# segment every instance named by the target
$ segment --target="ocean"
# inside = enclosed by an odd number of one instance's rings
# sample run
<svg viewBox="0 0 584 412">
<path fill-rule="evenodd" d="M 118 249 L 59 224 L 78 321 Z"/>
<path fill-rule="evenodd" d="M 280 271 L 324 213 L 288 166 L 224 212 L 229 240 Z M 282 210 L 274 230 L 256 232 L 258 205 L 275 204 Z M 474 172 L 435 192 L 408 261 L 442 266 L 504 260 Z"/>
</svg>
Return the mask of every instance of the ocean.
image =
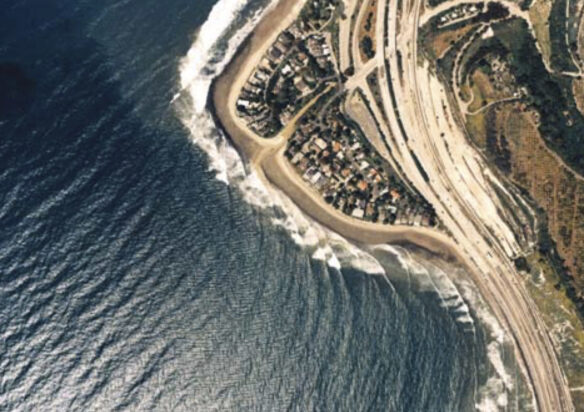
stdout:
<svg viewBox="0 0 584 412">
<path fill-rule="evenodd" d="M 16 0 L 3 5 L 0 20 L 0 411 L 282 411 L 429 411 L 526 410 L 533 401 L 514 359 L 511 343 L 460 269 L 434 263 L 411 248 L 354 245 L 307 218 L 277 190 L 263 186 L 217 127 L 208 106 L 209 87 L 270 3 L 256 0 L 166 0 L 101 0 Z"/>
</svg>

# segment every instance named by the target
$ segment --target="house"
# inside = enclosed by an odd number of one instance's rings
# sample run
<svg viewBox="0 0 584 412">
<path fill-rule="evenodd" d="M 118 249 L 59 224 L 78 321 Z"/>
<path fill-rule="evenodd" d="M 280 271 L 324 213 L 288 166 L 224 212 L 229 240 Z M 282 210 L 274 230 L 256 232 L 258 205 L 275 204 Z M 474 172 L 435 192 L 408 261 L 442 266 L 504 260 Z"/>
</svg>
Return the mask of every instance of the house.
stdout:
<svg viewBox="0 0 584 412">
<path fill-rule="evenodd" d="M 314 144 L 320 148 L 322 150 L 326 149 L 327 145 L 326 141 L 325 141 L 321 138 L 316 138 L 314 142 Z"/>
<path fill-rule="evenodd" d="M 285 125 L 292 119 L 293 115 L 294 114 L 290 112 L 286 110 L 287 111 L 284 111 L 280 114 L 279 119 L 282 124 Z"/>
<path fill-rule="evenodd" d="M 309 93 L 311 90 L 310 86 L 309 86 L 301 76 L 296 76 L 294 79 L 294 85 L 302 95 Z"/>
<path fill-rule="evenodd" d="M 325 177 L 327 176 L 320 175 L 320 177 L 316 180 L 315 185 L 319 190 L 328 182 L 328 179 Z"/>
<path fill-rule="evenodd" d="M 422 216 L 420 215 L 416 215 L 413 220 L 413 225 L 416 226 L 420 226 L 422 222 Z"/>
<path fill-rule="evenodd" d="M 301 52 L 299 53 L 298 53 L 296 57 L 299 62 L 303 65 L 306 65 L 308 61 L 308 57 L 305 53 Z"/>
<path fill-rule="evenodd" d="M 317 171 L 310 177 L 310 181 L 312 184 L 316 184 L 322 176 L 323 175 L 319 172 L 321 171 Z"/>
<path fill-rule="evenodd" d="M 275 48 L 280 52 L 283 57 L 287 52 L 288 52 L 290 48 L 288 45 L 282 44 L 282 43 L 278 41 L 272 46 Z"/>
<path fill-rule="evenodd" d="M 375 208 L 373 203 L 368 203 L 365 210 L 365 216 L 370 217 L 372 217 L 373 216 L 375 212 Z"/>
<path fill-rule="evenodd" d="M 251 102 L 247 100 L 243 99 L 239 99 L 236 104 L 237 104 L 238 107 L 247 108 L 250 106 Z"/>
<path fill-rule="evenodd" d="M 254 72 L 254 77 L 261 81 L 262 82 L 267 82 L 265 81 L 269 80 L 269 74 L 262 70 L 256 70 L 255 74 Z"/>
<path fill-rule="evenodd" d="M 299 26 L 295 23 L 288 28 L 288 31 L 294 38 L 299 39 L 297 38 L 302 38 L 303 32 Z"/>
<path fill-rule="evenodd" d="M 282 52 L 278 49 L 279 48 L 273 47 L 269 50 L 268 54 L 274 61 L 279 62 L 282 57 Z"/>
<path fill-rule="evenodd" d="M 294 74 L 294 73 L 290 65 L 288 64 L 287 64 L 282 68 L 281 72 L 283 76 L 288 77 L 289 77 Z"/>
</svg>

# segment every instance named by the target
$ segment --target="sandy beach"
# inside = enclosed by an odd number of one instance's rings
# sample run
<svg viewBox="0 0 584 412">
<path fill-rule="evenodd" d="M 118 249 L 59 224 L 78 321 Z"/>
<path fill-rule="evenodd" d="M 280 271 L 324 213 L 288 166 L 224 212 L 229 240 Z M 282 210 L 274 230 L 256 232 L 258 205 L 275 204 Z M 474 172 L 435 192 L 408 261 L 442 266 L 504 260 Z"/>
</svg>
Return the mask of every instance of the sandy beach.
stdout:
<svg viewBox="0 0 584 412">
<path fill-rule="evenodd" d="M 382 225 L 351 218 L 326 203 L 320 194 L 301 179 L 283 155 L 285 140 L 281 138 L 263 139 L 250 132 L 243 122 L 239 120 L 235 112 L 235 104 L 238 92 L 277 35 L 294 21 L 305 2 L 297 0 L 283 0 L 264 17 L 222 74 L 214 81 L 212 95 L 215 114 L 236 147 L 250 163 L 264 182 L 275 186 L 293 200 L 296 205 L 314 220 L 347 238 L 360 243 L 371 244 L 391 243 L 395 244 L 406 243 L 413 244 L 448 259 L 455 258 L 458 262 L 463 263 L 463 257 L 457 252 L 455 242 L 444 234 L 430 228 L 399 225 Z M 279 22 L 278 27 L 274 26 L 273 22 Z"/>
<path fill-rule="evenodd" d="M 251 132 L 235 113 L 238 94 L 269 46 L 283 30 L 293 22 L 304 4 L 302 0 L 282 0 L 259 24 L 220 77 L 216 79 L 213 85 L 212 101 L 217 118 L 238 149 L 265 184 L 274 186 L 282 191 L 304 212 L 316 221 L 350 240 L 363 244 L 410 244 L 424 249 L 449 261 L 454 261 L 463 266 L 496 316 L 509 331 L 516 344 L 516 353 L 525 374 L 532 383 L 537 402 L 541 407 L 555 405 L 554 409 L 569 410 L 569 390 L 558 364 L 549 337 L 539 334 L 545 327 L 527 294 L 513 275 L 512 263 L 504 259 L 501 266 L 494 266 L 494 274 L 485 272 L 490 266 L 480 269 L 475 262 L 476 254 L 468 252 L 475 249 L 472 243 L 459 244 L 452 238 L 436 229 L 409 226 L 376 224 L 349 217 L 326 203 L 319 193 L 302 180 L 283 155 L 286 145 L 286 139 L 292 127 L 285 127 L 287 131 L 271 139 L 263 139 Z M 546 371 L 554 370 L 554 378 L 546 378 Z M 507 268 L 511 277 L 499 272 L 503 268 Z"/>
</svg>

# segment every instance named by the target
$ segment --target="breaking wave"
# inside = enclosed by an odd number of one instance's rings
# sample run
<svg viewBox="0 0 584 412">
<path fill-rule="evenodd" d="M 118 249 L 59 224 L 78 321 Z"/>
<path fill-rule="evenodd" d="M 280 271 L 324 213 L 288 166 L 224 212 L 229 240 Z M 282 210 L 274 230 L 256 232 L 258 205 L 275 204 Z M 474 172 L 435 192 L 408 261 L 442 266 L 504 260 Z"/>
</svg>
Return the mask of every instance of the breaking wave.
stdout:
<svg viewBox="0 0 584 412">
<path fill-rule="evenodd" d="M 486 345 L 487 357 L 491 371 L 484 382 L 477 388 L 475 396 L 475 407 L 477 411 L 486 412 L 494 412 L 504 410 L 514 410 L 511 400 L 519 396 L 515 375 L 517 365 L 504 356 L 506 352 L 512 350 L 512 342 L 510 337 L 492 313 L 474 286 L 465 274 L 455 269 L 448 275 L 439 267 L 426 260 L 421 263 L 413 258 L 410 252 L 402 247 L 386 245 L 376 245 L 373 250 L 386 252 L 392 254 L 400 263 L 407 274 L 409 280 L 420 292 L 434 292 L 440 300 L 441 304 L 462 327 L 465 332 L 476 334 L 475 319 L 481 324 L 487 335 L 487 341 Z M 534 402 L 534 394 L 530 392 L 531 398 L 529 402 L 533 408 Z"/>
<path fill-rule="evenodd" d="M 272 187 L 267 187 L 253 170 L 248 170 L 236 149 L 230 143 L 217 126 L 207 107 L 209 90 L 212 82 L 225 68 L 241 44 L 257 24 L 263 15 L 277 4 L 273 2 L 252 10 L 248 0 L 221 0 L 215 5 L 208 18 L 199 31 L 194 42 L 187 55 L 181 62 L 180 71 L 181 92 L 174 97 L 182 123 L 190 130 L 193 142 L 207 153 L 210 170 L 214 172 L 217 179 L 226 184 L 237 188 L 247 203 L 262 209 L 269 215 L 274 225 L 286 229 L 297 244 L 312 250 L 313 259 L 326 262 L 328 266 L 339 270 L 344 266 L 349 266 L 370 274 L 385 274 L 383 267 L 370 255 L 353 245 L 345 239 L 313 221 L 301 212 L 291 200 L 280 191 Z M 245 16 L 238 27 L 235 22 Z"/>
<path fill-rule="evenodd" d="M 265 186 L 254 170 L 248 170 L 239 154 L 216 124 L 208 108 L 208 95 L 212 81 L 223 71 L 241 44 L 258 23 L 262 16 L 274 7 L 277 0 L 250 11 L 250 0 L 219 0 L 198 33 L 191 48 L 180 64 L 181 92 L 173 97 L 182 122 L 190 131 L 194 143 L 207 153 L 209 161 L 209 167 L 219 181 L 237 188 L 246 202 L 263 210 L 274 225 L 284 228 L 296 243 L 311 252 L 312 258 L 326 263 L 328 267 L 339 270 L 343 267 L 351 267 L 370 274 L 382 275 L 392 284 L 382 265 L 372 254 L 377 247 L 394 254 L 408 274 L 413 277 L 422 290 L 435 292 L 444 306 L 456 321 L 460 323 L 466 332 L 475 334 L 475 316 L 489 331 L 488 356 L 493 372 L 484 385 L 477 389 L 475 407 L 481 411 L 493 411 L 507 408 L 509 395 L 513 388 L 514 379 L 501 358 L 508 337 L 469 282 L 454 282 L 443 270 L 427 262 L 423 265 L 413 259 L 407 250 L 387 245 L 375 246 L 370 254 L 305 216 L 291 200 L 276 188 Z M 236 27 L 235 22 L 242 16 L 248 16 Z"/>
</svg>

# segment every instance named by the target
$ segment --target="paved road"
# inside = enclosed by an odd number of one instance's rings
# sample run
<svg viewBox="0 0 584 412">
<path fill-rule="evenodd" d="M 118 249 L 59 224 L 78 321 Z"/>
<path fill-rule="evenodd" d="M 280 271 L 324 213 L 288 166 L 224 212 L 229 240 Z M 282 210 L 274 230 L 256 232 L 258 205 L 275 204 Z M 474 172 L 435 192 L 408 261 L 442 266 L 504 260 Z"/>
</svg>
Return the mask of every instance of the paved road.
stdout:
<svg viewBox="0 0 584 412">
<path fill-rule="evenodd" d="M 409 178 L 434 206 L 440 218 L 451 233 L 470 267 L 476 267 L 476 282 L 500 320 L 510 333 L 516 345 L 518 359 L 531 383 L 538 408 L 545 411 L 573 411 L 569 390 L 544 324 L 520 281 L 510 258 L 521 252 L 522 246 L 514 238 L 514 231 L 503 217 L 505 209 L 498 201 L 492 186 L 503 187 L 489 170 L 483 159 L 469 146 L 461 129 L 454 120 L 448 97 L 441 84 L 429 69 L 428 64 L 420 65 L 417 48 L 420 20 L 421 0 L 402 0 L 402 10 L 398 13 L 397 2 L 391 2 L 388 25 L 379 25 L 380 30 L 388 29 L 389 43 L 385 53 L 389 63 L 389 71 L 382 84 L 384 107 L 395 141 L 391 150 L 400 157 L 401 164 Z M 427 182 L 413 160 L 412 151 L 417 156 L 430 178 Z M 390 94 L 390 86 L 394 92 L 397 108 Z"/>
<path fill-rule="evenodd" d="M 521 246 L 515 239 L 513 230 L 508 225 L 492 186 L 500 184 L 489 170 L 483 159 L 468 145 L 464 134 L 455 122 L 448 98 L 437 78 L 430 71 L 428 65 L 420 65 L 417 55 L 417 35 L 420 22 L 421 0 L 392 1 L 389 7 L 389 20 L 384 22 L 386 0 L 379 0 L 377 35 L 378 56 L 365 66 L 360 65 L 356 77 L 347 83 L 351 87 L 363 87 L 366 95 L 372 96 L 365 80 L 369 70 L 378 70 L 384 108 L 376 107 L 373 112 L 380 124 L 385 123 L 379 111 L 384 110 L 389 122 L 384 128 L 390 131 L 387 142 L 400 165 L 411 182 L 434 206 L 441 220 L 451 234 L 458 251 L 469 268 L 476 268 L 473 274 L 479 289 L 504 327 L 510 332 L 517 350 L 517 358 L 532 386 L 538 409 L 545 411 L 573 411 L 570 394 L 545 327 L 534 305 L 520 282 L 509 257 L 521 251 Z M 264 153 L 282 150 L 285 135 L 270 141 L 262 140 L 243 131 L 237 139 L 239 146 L 260 155 L 255 158 L 258 164 Z M 236 96 L 232 90 L 239 90 L 249 75 L 248 70 L 240 67 L 239 75 L 227 85 L 230 94 L 225 105 L 230 109 L 221 116 L 236 119 L 234 111 Z M 264 51 L 278 32 L 265 38 L 243 67 L 254 67 Z M 381 234 L 388 235 L 400 230 L 410 233 L 411 229 L 389 228 L 371 228 L 371 235 Z M 430 178 L 426 181 L 416 165 L 412 153 L 417 156 Z M 387 31 L 389 45 L 384 49 L 383 38 Z M 314 207 L 315 213 L 328 210 L 324 207 Z M 349 227 L 352 220 L 345 216 L 343 223 Z M 231 126 L 238 127 L 237 120 L 233 120 Z M 300 200 L 314 197 L 301 195 Z M 390 94 L 390 85 L 395 95 L 394 99 Z M 404 8 L 398 13 L 397 3 Z M 386 71 L 385 58 L 390 65 Z M 293 130 L 286 128 L 283 135 Z"/>
</svg>

